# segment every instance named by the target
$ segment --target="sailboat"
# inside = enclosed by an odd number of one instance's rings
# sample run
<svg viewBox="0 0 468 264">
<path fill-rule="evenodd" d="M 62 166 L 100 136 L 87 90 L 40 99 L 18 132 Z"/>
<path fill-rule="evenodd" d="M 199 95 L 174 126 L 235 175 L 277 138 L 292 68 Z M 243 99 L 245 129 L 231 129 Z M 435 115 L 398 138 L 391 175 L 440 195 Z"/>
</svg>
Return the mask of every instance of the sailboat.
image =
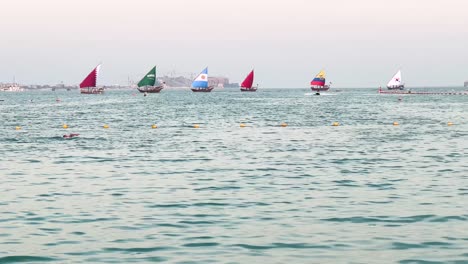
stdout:
<svg viewBox="0 0 468 264">
<path fill-rule="evenodd" d="M 192 83 L 192 88 L 190 89 L 194 92 L 211 92 L 214 88 L 214 86 L 209 86 L 208 83 L 208 67 L 206 67 L 194 80 Z"/>
<path fill-rule="evenodd" d="M 387 86 L 388 89 L 391 90 L 398 90 L 396 89 L 403 90 L 404 88 L 404 83 L 402 82 L 401 75 L 401 70 L 398 70 L 397 72 L 388 83 Z"/>
<path fill-rule="evenodd" d="M 0 91 L 9 92 L 21 92 L 25 90 L 19 86 L 16 82 L 15 77 L 13 77 L 13 82 L 9 84 L 0 84 Z"/>
<path fill-rule="evenodd" d="M 101 64 L 100 64 L 94 68 L 88 75 L 80 84 L 80 93 L 83 94 L 100 94 L 104 93 L 104 89 L 102 88 L 97 88 L 96 86 L 98 75 L 100 70 Z"/>
<path fill-rule="evenodd" d="M 158 85 L 156 86 L 154 85 L 158 83 L 156 79 L 156 66 L 154 66 L 140 81 L 137 85 L 138 87 L 138 91 L 142 93 L 158 93 L 165 87 L 162 85 Z"/>
<path fill-rule="evenodd" d="M 240 90 L 243 92 L 254 92 L 257 90 L 258 86 L 257 84 L 257 87 L 253 87 L 254 74 L 254 70 L 252 70 L 247 76 L 241 84 L 241 86 Z"/>
<path fill-rule="evenodd" d="M 313 91 L 319 92 L 322 91 L 328 91 L 330 87 L 330 85 L 326 85 L 325 83 L 325 79 L 326 75 L 324 70 L 321 70 L 310 83 L 312 92 Z"/>
</svg>

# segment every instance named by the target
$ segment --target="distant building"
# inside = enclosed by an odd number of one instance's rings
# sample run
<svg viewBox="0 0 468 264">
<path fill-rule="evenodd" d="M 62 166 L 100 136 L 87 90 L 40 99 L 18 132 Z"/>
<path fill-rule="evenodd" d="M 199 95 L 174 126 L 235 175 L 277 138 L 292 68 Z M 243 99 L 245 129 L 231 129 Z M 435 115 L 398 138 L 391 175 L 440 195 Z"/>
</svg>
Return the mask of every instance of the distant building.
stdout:
<svg viewBox="0 0 468 264">
<path fill-rule="evenodd" d="M 193 79 L 181 76 L 175 77 L 165 76 L 163 76 L 157 79 L 160 83 L 165 82 L 166 87 L 190 87 L 192 83 Z M 215 86 L 216 88 L 235 87 L 239 87 L 239 83 L 232 83 L 234 84 L 229 83 L 229 79 L 226 77 L 215 76 L 213 77 L 208 77 L 208 81 L 210 86 Z"/>
<path fill-rule="evenodd" d="M 212 85 L 216 87 L 223 88 L 238 88 L 240 84 L 236 83 L 230 83 L 228 78 L 226 77 L 208 77 L 209 84 L 210 86 Z"/>
<path fill-rule="evenodd" d="M 174 77 L 165 76 L 158 78 L 158 80 L 160 83 L 165 82 L 165 85 L 168 87 L 190 87 L 193 80 L 182 76 Z"/>
<path fill-rule="evenodd" d="M 227 84 L 223 87 L 228 88 L 239 88 L 240 87 L 239 83 L 230 83 L 228 84 Z"/>
<path fill-rule="evenodd" d="M 468 81 L 465 81 L 464 83 L 464 87 L 468 87 Z"/>
<path fill-rule="evenodd" d="M 225 77 L 208 77 L 208 80 L 209 86 L 216 86 L 214 87 L 224 88 L 225 86 L 225 85 L 229 84 L 229 79 Z"/>
</svg>

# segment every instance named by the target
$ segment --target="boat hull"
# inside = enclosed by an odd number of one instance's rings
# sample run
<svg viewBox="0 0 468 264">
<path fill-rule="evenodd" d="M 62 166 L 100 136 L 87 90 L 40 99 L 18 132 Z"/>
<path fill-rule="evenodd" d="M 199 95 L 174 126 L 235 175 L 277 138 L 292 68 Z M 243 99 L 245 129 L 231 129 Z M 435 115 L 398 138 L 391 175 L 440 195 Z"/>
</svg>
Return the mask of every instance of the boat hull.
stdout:
<svg viewBox="0 0 468 264">
<path fill-rule="evenodd" d="M 257 91 L 257 87 L 245 88 L 247 87 L 242 87 L 240 88 L 241 92 L 255 92 Z"/>
<path fill-rule="evenodd" d="M 80 88 L 80 93 L 83 94 L 102 94 L 104 93 L 104 89 L 102 88 L 93 88 L 89 87 L 91 88 Z"/>
<path fill-rule="evenodd" d="M 149 86 L 147 87 L 141 87 L 137 88 L 140 93 L 159 93 L 163 88 L 163 86 Z"/>
<path fill-rule="evenodd" d="M 331 88 L 327 85 L 323 87 L 311 87 L 311 90 L 317 92 L 323 91 L 327 91 Z"/>
<path fill-rule="evenodd" d="M 404 85 L 399 85 L 397 86 L 387 86 L 387 89 L 390 90 L 402 90 L 404 89 Z"/>
<path fill-rule="evenodd" d="M 211 92 L 214 88 L 214 86 L 211 86 L 207 88 L 192 88 L 190 89 L 194 92 Z"/>
</svg>

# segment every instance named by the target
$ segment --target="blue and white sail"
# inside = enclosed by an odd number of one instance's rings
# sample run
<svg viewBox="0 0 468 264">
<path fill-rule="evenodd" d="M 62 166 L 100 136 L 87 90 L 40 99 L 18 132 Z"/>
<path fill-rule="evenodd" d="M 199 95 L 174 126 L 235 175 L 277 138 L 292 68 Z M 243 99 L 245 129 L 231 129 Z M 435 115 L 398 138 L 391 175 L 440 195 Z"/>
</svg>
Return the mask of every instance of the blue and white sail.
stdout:
<svg viewBox="0 0 468 264">
<path fill-rule="evenodd" d="M 192 84 L 192 87 L 195 88 L 208 88 L 208 67 L 206 67 L 194 80 Z"/>
</svg>

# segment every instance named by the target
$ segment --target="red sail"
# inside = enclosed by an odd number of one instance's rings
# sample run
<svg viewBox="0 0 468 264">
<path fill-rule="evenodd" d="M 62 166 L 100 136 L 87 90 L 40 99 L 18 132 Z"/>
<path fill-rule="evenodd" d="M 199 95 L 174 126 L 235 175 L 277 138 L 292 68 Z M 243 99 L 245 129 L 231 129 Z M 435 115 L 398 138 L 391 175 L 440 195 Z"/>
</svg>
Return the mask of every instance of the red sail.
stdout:
<svg viewBox="0 0 468 264">
<path fill-rule="evenodd" d="M 254 77 L 254 72 L 253 69 L 241 84 L 241 87 L 248 88 L 252 88 L 253 81 Z"/>
<path fill-rule="evenodd" d="M 80 88 L 91 87 L 96 87 L 97 75 L 98 77 L 99 70 L 101 65 L 98 65 L 97 67 L 92 70 L 89 74 L 80 84 Z"/>
</svg>

